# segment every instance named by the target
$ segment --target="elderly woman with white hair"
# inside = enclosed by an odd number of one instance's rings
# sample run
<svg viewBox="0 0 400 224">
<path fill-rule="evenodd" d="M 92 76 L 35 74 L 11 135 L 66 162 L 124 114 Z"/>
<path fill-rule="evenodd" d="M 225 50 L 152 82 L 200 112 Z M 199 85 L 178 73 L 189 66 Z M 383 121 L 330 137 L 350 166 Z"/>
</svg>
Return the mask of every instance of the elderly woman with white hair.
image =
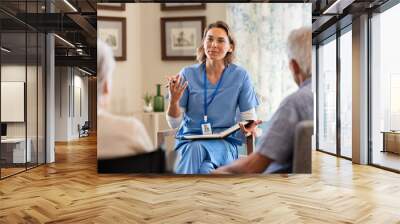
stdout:
<svg viewBox="0 0 400 224">
<path fill-rule="evenodd" d="M 106 110 L 110 102 L 110 96 L 112 88 L 112 75 L 115 65 L 114 57 L 111 48 L 103 42 L 99 40 L 97 43 L 97 82 L 98 112 L 97 119 L 98 123 L 97 138 L 97 158 L 100 160 L 123 158 L 155 150 L 143 125 L 139 120 L 133 117 L 125 117 L 112 114 Z"/>
<path fill-rule="evenodd" d="M 310 28 L 303 27 L 292 31 L 289 36 L 287 43 L 288 56 L 289 60 L 289 67 L 292 73 L 294 80 L 299 87 L 299 89 L 284 99 L 277 110 L 274 114 L 271 120 L 271 126 L 267 132 L 261 137 L 261 141 L 257 148 L 256 152 L 245 158 L 237 161 L 227 166 L 221 167 L 214 172 L 215 174 L 232 173 L 291 173 L 292 167 L 293 142 L 295 129 L 296 125 L 301 121 L 313 119 L 313 94 L 311 90 L 311 53 L 312 33 Z"/>
</svg>

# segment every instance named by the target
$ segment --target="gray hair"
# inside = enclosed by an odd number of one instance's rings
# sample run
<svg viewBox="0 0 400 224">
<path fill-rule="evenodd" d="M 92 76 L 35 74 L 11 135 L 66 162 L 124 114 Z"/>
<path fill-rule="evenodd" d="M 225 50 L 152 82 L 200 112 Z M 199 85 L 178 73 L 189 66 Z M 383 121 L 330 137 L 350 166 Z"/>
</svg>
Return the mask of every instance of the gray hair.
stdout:
<svg viewBox="0 0 400 224">
<path fill-rule="evenodd" d="M 97 42 L 97 96 L 99 97 L 103 95 L 103 87 L 106 82 L 110 85 L 107 87 L 111 88 L 112 80 L 112 74 L 115 67 L 115 63 L 114 56 L 112 50 L 107 44 L 102 41 L 98 39 Z"/>
<path fill-rule="evenodd" d="M 311 77 L 311 69 L 312 37 L 311 27 L 301 27 L 301 28 L 293 30 L 290 34 L 288 38 L 287 45 L 287 50 L 288 56 L 290 60 L 295 60 L 298 64 L 305 77 Z"/>
</svg>

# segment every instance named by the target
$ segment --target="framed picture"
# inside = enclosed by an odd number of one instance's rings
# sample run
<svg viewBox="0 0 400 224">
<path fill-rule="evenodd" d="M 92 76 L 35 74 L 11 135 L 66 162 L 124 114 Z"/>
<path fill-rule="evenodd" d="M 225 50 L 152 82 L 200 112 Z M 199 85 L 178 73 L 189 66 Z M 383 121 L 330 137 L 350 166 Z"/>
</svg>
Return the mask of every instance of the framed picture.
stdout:
<svg viewBox="0 0 400 224">
<path fill-rule="evenodd" d="M 177 10 L 199 10 L 207 8 L 205 3 L 162 3 L 161 5 L 161 9 L 162 11 Z"/>
<path fill-rule="evenodd" d="M 97 27 L 98 37 L 106 43 L 112 48 L 116 61 L 122 61 L 126 60 L 126 19 L 121 17 L 103 17 L 97 16 Z"/>
<path fill-rule="evenodd" d="M 125 9 L 125 3 L 97 3 L 97 8 L 100 9 L 111 10 L 120 11 L 124 11 Z"/>
<path fill-rule="evenodd" d="M 201 17 L 179 17 L 161 18 L 161 32 L 162 60 L 196 60 L 196 49 L 200 46 L 202 37 L 202 33 L 205 27 L 206 18 L 203 16 Z"/>
</svg>

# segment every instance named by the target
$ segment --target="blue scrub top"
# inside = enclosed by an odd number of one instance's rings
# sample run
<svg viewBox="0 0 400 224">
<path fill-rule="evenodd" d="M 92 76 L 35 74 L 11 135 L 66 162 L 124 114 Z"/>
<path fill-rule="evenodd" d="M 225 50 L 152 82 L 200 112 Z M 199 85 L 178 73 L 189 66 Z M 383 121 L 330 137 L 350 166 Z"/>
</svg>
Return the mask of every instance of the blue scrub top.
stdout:
<svg viewBox="0 0 400 224">
<path fill-rule="evenodd" d="M 238 123 L 240 118 L 237 113 L 247 111 L 258 106 L 259 104 L 255 91 L 250 79 L 249 75 L 245 69 L 235 64 L 229 64 L 225 70 L 222 81 L 214 99 L 208 107 L 208 122 L 211 123 L 213 133 L 220 132 Z M 180 136 L 191 134 L 201 134 L 201 124 L 204 119 L 204 74 L 205 64 L 195 64 L 182 69 L 180 73 L 184 81 L 188 81 L 188 87 L 186 88 L 180 101 L 180 107 L 185 108 L 186 112 L 184 113 L 183 122 L 177 134 L 177 149 L 180 144 L 185 142 L 185 140 L 179 140 Z M 207 78 L 207 102 L 209 102 L 213 93 L 217 86 L 217 82 L 214 86 Z M 237 133 L 227 138 L 228 141 L 237 144 L 241 144 L 243 136 L 239 136 L 237 131 Z"/>
</svg>

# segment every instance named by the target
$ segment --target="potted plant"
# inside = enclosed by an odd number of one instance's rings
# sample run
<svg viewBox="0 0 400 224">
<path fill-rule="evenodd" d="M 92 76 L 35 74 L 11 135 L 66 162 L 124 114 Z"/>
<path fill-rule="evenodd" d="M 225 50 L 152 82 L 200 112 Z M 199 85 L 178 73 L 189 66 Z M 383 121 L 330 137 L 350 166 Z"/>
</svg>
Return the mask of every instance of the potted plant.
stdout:
<svg viewBox="0 0 400 224">
<path fill-rule="evenodd" d="M 153 111 L 152 102 L 153 96 L 149 95 L 151 94 L 146 93 L 143 97 L 144 103 L 145 103 L 144 107 L 144 111 L 147 112 L 151 112 Z"/>
</svg>

